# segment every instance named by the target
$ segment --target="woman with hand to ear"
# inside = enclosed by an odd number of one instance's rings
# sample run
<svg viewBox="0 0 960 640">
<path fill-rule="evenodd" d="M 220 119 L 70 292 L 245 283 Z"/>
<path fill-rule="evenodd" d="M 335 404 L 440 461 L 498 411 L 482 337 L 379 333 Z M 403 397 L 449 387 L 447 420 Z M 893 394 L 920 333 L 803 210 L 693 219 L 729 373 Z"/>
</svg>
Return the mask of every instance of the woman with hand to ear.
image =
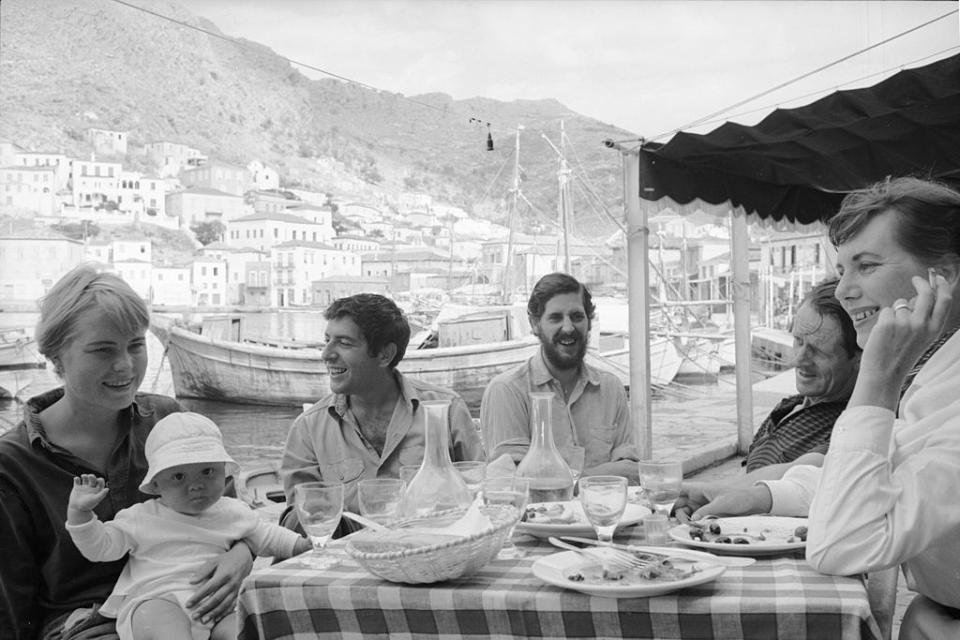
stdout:
<svg viewBox="0 0 960 640">
<path fill-rule="evenodd" d="M 849 195 L 829 225 L 830 238 L 838 250 L 838 267 L 841 275 L 836 294 L 854 323 L 863 352 L 857 381 L 846 410 L 837 421 L 809 509 L 808 560 L 818 571 L 851 575 L 901 565 L 910 588 L 920 594 L 912 601 L 901 626 L 900 638 L 960 638 L 960 505 L 960 350 L 960 302 L 954 297 L 960 276 L 960 194 L 940 184 L 901 177 Z M 774 507 L 778 497 L 772 485 Z"/>
</svg>

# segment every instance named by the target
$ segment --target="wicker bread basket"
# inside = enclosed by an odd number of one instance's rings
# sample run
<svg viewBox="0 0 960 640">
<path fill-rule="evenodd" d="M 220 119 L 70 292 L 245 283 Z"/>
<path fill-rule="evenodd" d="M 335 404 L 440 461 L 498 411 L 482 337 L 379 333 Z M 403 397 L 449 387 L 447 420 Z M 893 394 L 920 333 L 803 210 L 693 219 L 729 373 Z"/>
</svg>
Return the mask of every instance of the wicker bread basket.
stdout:
<svg viewBox="0 0 960 640">
<path fill-rule="evenodd" d="M 372 552 L 362 549 L 352 541 L 347 541 L 346 552 L 371 573 L 388 581 L 413 584 L 433 583 L 470 575 L 489 563 L 497 554 L 521 516 L 516 509 L 507 505 L 491 505 L 483 510 L 491 522 L 491 527 L 470 535 L 439 544 L 405 549 L 396 551 Z M 430 525 L 428 520 L 411 520 L 400 524 L 401 527 Z"/>
</svg>

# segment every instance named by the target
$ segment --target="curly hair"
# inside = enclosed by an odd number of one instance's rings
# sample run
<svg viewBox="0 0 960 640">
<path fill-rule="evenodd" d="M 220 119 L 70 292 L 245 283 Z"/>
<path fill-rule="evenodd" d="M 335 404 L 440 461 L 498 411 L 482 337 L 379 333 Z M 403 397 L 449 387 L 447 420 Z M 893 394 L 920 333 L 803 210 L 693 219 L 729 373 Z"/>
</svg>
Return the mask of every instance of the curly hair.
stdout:
<svg viewBox="0 0 960 640">
<path fill-rule="evenodd" d="M 570 275 L 558 271 L 544 276 L 536 283 L 528 301 L 527 310 L 528 316 L 538 322 L 543 314 L 547 304 L 554 296 L 567 293 L 580 293 L 586 315 L 592 324 L 595 314 L 595 306 L 588 288 Z"/>
<path fill-rule="evenodd" d="M 369 356 L 377 356 L 387 345 L 394 343 L 398 350 L 388 366 L 392 369 L 402 360 L 409 342 L 411 332 L 409 324 L 401 309 L 390 299 L 382 295 L 369 293 L 362 293 L 334 300 L 324 312 L 324 319 L 331 320 L 349 316 L 357 325 L 367 343 Z"/>
<path fill-rule="evenodd" d="M 821 319 L 827 316 L 832 317 L 837 321 L 841 328 L 843 348 L 851 358 L 862 351 L 857 342 L 857 333 L 851 318 L 835 295 L 839 280 L 834 278 L 821 282 L 808 292 L 801 301 L 798 308 L 808 304 L 820 315 Z"/>
</svg>

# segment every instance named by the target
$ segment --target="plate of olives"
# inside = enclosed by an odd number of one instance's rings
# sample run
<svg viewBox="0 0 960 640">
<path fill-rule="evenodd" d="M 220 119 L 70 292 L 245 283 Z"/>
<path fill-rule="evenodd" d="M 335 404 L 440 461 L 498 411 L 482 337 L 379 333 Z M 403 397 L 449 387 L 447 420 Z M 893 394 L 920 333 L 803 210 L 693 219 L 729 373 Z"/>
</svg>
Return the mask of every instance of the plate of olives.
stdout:
<svg viewBox="0 0 960 640">
<path fill-rule="evenodd" d="M 806 547 L 807 525 L 807 518 L 762 515 L 733 517 L 708 517 L 698 521 L 681 524 L 670 529 L 668 533 L 672 539 L 682 544 L 719 554 L 754 556 L 769 555 L 801 551 Z"/>
</svg>

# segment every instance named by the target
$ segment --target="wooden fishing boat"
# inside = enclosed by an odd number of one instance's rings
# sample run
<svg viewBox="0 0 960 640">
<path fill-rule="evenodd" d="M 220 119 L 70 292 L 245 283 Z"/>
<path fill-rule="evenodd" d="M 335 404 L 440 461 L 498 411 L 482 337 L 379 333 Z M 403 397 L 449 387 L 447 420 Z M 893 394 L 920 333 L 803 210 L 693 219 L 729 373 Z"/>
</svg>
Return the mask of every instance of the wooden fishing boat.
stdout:
<svg viewBox="0 0 960 640">
<path fill-rule="evenodd" d="M 328 373 L 319 348 L 311 346 L 294 348 L 269 345 L 237 339 L 243 332 L 235 331 L 227 336 L 220 332 L 207 335 L 175 326 L 153 327 L 155 334 L 165 341 L 176 397 L 197 398 L 252 404 L 295 406 L 313 402 L 330 392 Z M 430 383 L 453 389 L 461 395 L 473 411 L 478 409 L 486 386 L 494 376 L 529 359 L 540 348 L 536 337 L 511 338 L 517 331 L 507 328 L 511 325 L 506 314 L 487 312 L 486 322 L 476 315 L 460 317 L 441 324 L 439 348 L 408 349 L 398 368 L 402 372 Z M 613 373 L 629 387 L 629 365 L 589 348 L 585 361 L 597 368 Z M 663 359 L 656 359 L 654 384 L 667 384 L 676 372 L 672 362 L 679 360 L 674 349 L 667 343 L 672 352 L 666 370 L 661 366 Z M 450 336 L 458 346 L 445 346 Z"/>
<path fill-rule="evenodd" d="M 280 405 L 298 405 L 315 401 L 329 392 L 329 377 L 319 349 L 310 347 L 293 349 L 211 338 L 176 327 L 170 327 L 167 333 L 166 354 L 170 364 L 176 397 L 199 398 L 253 404 Z M 495 375 L 526 360 L 537 350 L 539 344 L 534 338 L 493 343 L 408 351 L 398 368 L 403 372 L 431 383 L 456 390 L 471 407 L 478 406 L 485 387 Z"/>
</svg>

